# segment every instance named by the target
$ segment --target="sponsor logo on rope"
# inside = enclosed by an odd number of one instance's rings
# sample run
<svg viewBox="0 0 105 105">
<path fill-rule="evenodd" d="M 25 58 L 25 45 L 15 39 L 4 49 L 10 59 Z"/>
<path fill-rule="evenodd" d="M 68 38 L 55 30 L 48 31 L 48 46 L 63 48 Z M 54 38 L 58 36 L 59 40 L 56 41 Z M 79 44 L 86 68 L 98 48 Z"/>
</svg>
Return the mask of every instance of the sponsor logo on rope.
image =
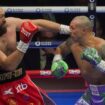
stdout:
<svg viewBox="0 0 105 105">
<path fill-rule="evenodd" d="M 51 71 L 40 71 L 40 75 L 51 75 Z"/>
</svg>

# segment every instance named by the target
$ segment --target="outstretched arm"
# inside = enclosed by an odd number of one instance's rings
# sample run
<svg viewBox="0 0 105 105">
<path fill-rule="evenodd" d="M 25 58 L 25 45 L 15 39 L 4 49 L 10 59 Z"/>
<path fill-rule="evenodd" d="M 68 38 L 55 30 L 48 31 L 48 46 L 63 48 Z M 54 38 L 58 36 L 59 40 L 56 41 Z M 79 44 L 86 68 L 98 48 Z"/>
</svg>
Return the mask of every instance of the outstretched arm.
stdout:
<svg viewBox="0 0 105 105">
<path fill-rule="evenodd" d="M 57 32 L 61 34 L 70 34 L 70 29 L 68 25 L 65 25 L 61 24 L 51 21 L 43 19 L 35 19 L 37 20 L 32 20 L 32 22 L 41 27 L 54 32 Z"/>
<path fill-rule="evenodd" d="M 70 29 L 68 25 L 65 25 L 61 24 L 51 21 L 43 19 L 23 19 L 11 17 L 7 18 L 6 17 L 7 22 L 10 22 L 8 23 L 13 25 L 14 24 L 18 30 L 19 30 L 22 23 L 22 22 L 26 21 L 30 21 L 34 24 L 37 25 L 40 31 L 43 30 L 52 31 L 57 33 L 58 32 L 61 34 L 70 34 Z"/>
</svg>

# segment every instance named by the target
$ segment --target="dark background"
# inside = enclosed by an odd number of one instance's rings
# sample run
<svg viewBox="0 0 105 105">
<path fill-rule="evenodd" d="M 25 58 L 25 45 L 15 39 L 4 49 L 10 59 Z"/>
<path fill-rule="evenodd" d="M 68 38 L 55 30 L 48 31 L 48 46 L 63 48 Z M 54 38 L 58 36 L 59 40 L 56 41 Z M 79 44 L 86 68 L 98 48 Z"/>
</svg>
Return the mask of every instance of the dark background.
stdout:
<svg viewBox="0 0 105 105">
<path fill-rule="evenodd" d="M 6 0 L 0 0 L 0 5 L 9 6 L 24 6 L 22 5 L 27 6 L 87 6 L 89 1 L 90 0 L 8 0 L 10 1 Z M 103 0 L 97 0 L 97 6 L 105 6 L 105 1 Z"/>
</svg>

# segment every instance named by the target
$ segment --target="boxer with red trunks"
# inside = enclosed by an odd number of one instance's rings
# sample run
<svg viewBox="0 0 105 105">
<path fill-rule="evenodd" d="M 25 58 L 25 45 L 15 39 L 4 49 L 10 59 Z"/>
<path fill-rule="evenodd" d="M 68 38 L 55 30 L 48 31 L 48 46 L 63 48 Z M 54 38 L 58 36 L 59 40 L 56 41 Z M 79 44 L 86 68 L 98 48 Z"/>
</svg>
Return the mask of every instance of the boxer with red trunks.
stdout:
<svg viewBox="0 0 105 105">
<path fill-rule="evenodd" d="M 69 26 L 62 25 L 57 23 L 46 20 L 40 19 L 22 19 L 14 17 L 9 17 L 5 18 L 5 13 L 3 9 L 1 7 L 0 9 L 0 105 L 55 105 L 55 103 L 49 98 L 45 92 L 44 92 L 37 86 L 33 83 L 25 72 L 25 71 L 22 65 L 22 60 L 26 51 L 27 51 L 29 44 L 33 36 L 37 31 L 42 30 L 51 30 L 55 32 L 59 32 L 65 34 L 69 33 Z M 19 30 L 20 30 L 20 40 L 18 44 L 17 46 L 16 37 L 16 31 Z M 67 27 L 65 31 L 63 27 Z M 37 26 L 33 25 L 36 24 Z M 59 27 L 63 26 L 62 27 L 62 28 Z"/>
<path fill-rule="evenodd" d="M 12 54 L 7 56 L 1 51 L 0 52 L 1 56 L 0 57 L 1 58 L 0 61 L 3 65 L 7 66 L 6 64 L 8 63 L 10 66 L 10 68 L 7 68 L 4 72 L 4 68 L 5 67 L 1 66 L 0 71 L 0 90 L 0 105 L 55 105 L 55 103 L 39 88 L 35 85 L 25 73 L 23 69 L 21 68 L 16 68 L 16 66 L 18 66 L 22 59 L 24 55 L 28 48 L 29 44 L 29 43 L 34 35 L 38 30 L 38 27 L 34 25 L 30 22 L 29 21 L 27 22 L 23 22 L 21 26 L 20 33 L 20 40 L 17 46 L 17 48 Z M 1 36 L 0 40 L 1 38 L 2 42 L 4 38 L 6 41 L 5 36 Z M 44 100 L 45 98 L 43 97 L 46 97 L 46 100 Z M 11 66 L 13 65 L 16 65 L 12 67 Z M 12 61 L 12 64 L 11 63 L 10 60 Z M 5 64 L 2 63 L 6 62 L 5 63 Z M 46 101 L 47 99 L 47 103 Z"/>
</svg>

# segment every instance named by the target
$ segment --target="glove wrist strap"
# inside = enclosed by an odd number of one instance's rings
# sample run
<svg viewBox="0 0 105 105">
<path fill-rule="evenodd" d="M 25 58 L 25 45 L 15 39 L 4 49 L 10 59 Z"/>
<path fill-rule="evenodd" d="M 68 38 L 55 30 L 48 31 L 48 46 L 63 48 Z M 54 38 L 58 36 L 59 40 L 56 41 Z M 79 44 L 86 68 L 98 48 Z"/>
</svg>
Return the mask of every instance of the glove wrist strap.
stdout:
<svg viewBox="0 0 105 105">
<path fill-rule="evenodd" d="M 70 30 L 69 26 L 61 24 L 60 26 L 60 30 L 59 33 L 62 34 L 70 34 Z"/>
<path fill-rule="evenodd" d="M 53 59 L 53 62 L 56 61 L 62 60 L 62 56 L 60 54 L 56 54 Z"/>
<path fill-rule="evenodd" d="M 100 60 L 102 61 L 98 64 L 96 66 L 97 69 L 102 72 L 105 72 L 105 61 L 104 60 Z"/>
<path fill-rule="evenodd" d="M 27 50 L 29 46 L 29 43 L 24 43 L 24 42 L 20 40 L 17 47 L 18 50 L 24 53 L 26 53 Z"/>
</svg>

